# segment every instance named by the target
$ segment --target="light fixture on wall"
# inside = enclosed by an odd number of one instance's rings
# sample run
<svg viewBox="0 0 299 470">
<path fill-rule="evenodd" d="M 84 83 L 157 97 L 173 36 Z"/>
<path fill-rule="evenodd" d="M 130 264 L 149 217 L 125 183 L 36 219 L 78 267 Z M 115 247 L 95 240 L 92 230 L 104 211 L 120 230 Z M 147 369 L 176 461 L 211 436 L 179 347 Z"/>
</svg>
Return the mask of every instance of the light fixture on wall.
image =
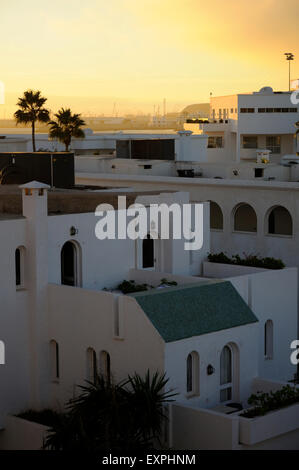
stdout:
<svg viewBox="0 0 299 470">
<path fill-rule="evenodd" d="M 70 235 L 73 236 L 77 234 L 78 234 L 78 229 L 76 227 L 72 226 L 70 229 Z"/>
<path fill-rule="evenodd" d="M 207 375 L 212 375 L 215 371 L 214 367 L 210 364 L 207 366 Z"/>
</svg>

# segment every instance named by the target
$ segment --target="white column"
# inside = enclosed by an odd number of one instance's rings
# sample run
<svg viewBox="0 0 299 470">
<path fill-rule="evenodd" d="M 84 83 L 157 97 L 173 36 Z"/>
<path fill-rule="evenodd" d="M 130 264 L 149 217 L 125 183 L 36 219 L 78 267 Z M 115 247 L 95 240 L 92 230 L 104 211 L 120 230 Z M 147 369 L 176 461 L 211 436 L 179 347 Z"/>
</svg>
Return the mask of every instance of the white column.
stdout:
<svg viewBox="0 0 299 470">
<path fill-rule="evenodd" d="M 30 379 L 31 389 L 31 398 L 32 406 L 37 407 L 43 407 L 46 403 L 46 392 L 49 387 L 49 344 L 47 318 L 47 297 L 48 275 L 48 242 L 47 209 L 47 193 L 48 185 L 34 181 L 21 186 L 22 190 L 23 215 L 26 219 L 26 272 L 28 277 L 26 281 L 26 286 L 28 286 L 28 323 L 30 343 L 29 348 L 30 367 L 31 375 Z"/>
</svg>

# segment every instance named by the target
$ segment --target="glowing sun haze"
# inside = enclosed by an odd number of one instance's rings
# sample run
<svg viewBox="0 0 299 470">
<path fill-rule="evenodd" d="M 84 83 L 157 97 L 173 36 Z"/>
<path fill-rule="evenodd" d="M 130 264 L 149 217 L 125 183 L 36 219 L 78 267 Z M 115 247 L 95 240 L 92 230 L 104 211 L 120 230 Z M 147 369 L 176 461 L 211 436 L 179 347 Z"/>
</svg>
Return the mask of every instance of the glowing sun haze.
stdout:
<svg viewBox="0 0 299 470">
<path fill-rule="evenodd" d="M 0 78 L 6 85 L 6 111 L 11 113 L 17 97 L 27 88 L 40 89 L 49 99 L 49 105 L 54 111 L 62 105 L 68 105 L 78 112 L 110 115 L 115 101 L 119 113 L 144 111 L 151 112 L 154 104 L 161 104 L 166 97 L 168 111 L 180 111 L 184 105 L 208 101 L 210 92 L 217 95 L 254 91 L 265 85 L 269 85 L 279 90 L 287 89 L 287 66 L 283 52 L 293 52 L 299 62 L 298 34 L 299 18 L 299 0 L 212 0 L 108 0 L 52 0 L 48 2 L 37 0 L 1 0 L 1 67 Z M 299 69 L 296 59 L 292 64 L 292 78 L 299 78 Z M 0 117 L 4 114 L 0 106 Z"/>
</svg>

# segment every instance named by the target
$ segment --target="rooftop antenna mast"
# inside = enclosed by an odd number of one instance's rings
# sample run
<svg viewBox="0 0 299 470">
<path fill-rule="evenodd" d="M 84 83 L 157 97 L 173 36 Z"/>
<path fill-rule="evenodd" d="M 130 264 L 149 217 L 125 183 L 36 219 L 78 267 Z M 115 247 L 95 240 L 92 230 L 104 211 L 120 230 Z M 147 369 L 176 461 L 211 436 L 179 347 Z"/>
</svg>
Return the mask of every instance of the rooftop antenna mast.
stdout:
<svg viewBox="0 0 299 470">
<path fill-rule="evenodd" d="M 288 84 L 289 82 L 288 90 L 290 91 L 290 85 L 291 77 L 290 79 L 291 75 L 290 73 L 291 69 L 291 61 L 295 60 L 294 59 L 294 54 L 292 53 L 285 53 L 284 55 L 286 56 L 286 60 L 289 61 L 289 77 Z"/>
</svg>

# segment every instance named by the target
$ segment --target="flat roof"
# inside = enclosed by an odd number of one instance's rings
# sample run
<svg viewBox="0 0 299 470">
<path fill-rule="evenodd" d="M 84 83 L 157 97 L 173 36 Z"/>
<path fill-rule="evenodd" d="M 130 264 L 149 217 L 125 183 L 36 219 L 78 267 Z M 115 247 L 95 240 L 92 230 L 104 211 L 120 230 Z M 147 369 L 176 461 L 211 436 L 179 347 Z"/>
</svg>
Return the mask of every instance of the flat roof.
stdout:
<svg viewBox="0 0 299 470">
<path fill-rule="evenodd" d="M 77 213 L 87 213 L 94 212 L 97 206 L 102 203 L 111 204 L 116 210 L 118 207 L 118 195 L 126 196 L 127 207 L 135 202 L 136 198 L 141 195 L 157 195 L 163 192 L 172 192 L 164 190 L 133 191 L 129 188 L 106 188 L 95 187 L 93 189 L 83 187 L 81 188 L 68 189 L 52 188 L 48 190 L 48 214 L 53 215 Z M 22 216 L 22 193 L 19 185 L 0 185 L 0 219 L 19 218 L 15 216 Z"/>
<path fill-rule="evenodd" d="M 125 184 L 129 181 L 135 181 L 139 183 L 143 182 L 152 182 L 180 185 L 176 187 L 176 191 L 180 191 L 179 186 L 187 183 L 191 186 L 202 186 L 206 185 L 223 187 L 227 186 L 232 187 L 238 187 L 257 188 L 273 190 L 299 190 L 299 182 L 293 182 L 272 180 L 266 181 L 236 179 L 193 177 L 162 176 L 127 174 L 94 173 L 82 172 L 75 172 L 75 178 L 85 180 L 106 182 L 105 181 L 116 181 L 120 184 Z"/>
</svg>

